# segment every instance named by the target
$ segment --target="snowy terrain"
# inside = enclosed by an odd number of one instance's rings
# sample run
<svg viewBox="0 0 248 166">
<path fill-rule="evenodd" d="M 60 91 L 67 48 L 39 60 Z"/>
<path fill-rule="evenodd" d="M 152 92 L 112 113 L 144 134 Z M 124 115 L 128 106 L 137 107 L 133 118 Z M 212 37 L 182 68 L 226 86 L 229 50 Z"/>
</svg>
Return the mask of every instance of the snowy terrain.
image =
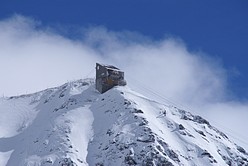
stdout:
<svg viewBox="0 0 248 166">
<path fill-rule="evenodd" d="M 113 166 L 124 165 L 197 165 L 195 166 L 206 165 L 248 165 L 248 153 L 241 147 L 232 142 L 226 135 L 211 125 L 207 120 L 171 105 L 167 104 L 161 104 L 155 101 L 150 100 L 126 87 L 117 87 L 110 90 L 103 94 L 96 91 L 94 87 L 94 81 L 91 79 L 86 79 L 64 84 L 60 87 L 48 89 L 43 91 L 32 94 L 0 99 L 0 166 L 29 166 L 88 165 L 92 166 L 99 165 Z"/>
</svg>

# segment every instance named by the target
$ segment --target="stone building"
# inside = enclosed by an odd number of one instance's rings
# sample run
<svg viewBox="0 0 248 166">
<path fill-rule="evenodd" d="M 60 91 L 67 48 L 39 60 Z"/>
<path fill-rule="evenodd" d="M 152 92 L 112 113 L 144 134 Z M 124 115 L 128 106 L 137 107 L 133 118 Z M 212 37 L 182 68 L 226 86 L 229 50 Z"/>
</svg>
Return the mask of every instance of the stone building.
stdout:
<svg viewBox="0 0 248 166">
<path fill-rule="evenodd" d="M 110 65 L 105 65 L 97 63 L 96 64 L 96 89 L 101 93 L 103 93 L 107 91 L 115 86 L 122 86 L 126 85 L 126 81 L 124 79 L 124 72 L 122 71 L 118 68 L 114 66 Z"/>
</svg>

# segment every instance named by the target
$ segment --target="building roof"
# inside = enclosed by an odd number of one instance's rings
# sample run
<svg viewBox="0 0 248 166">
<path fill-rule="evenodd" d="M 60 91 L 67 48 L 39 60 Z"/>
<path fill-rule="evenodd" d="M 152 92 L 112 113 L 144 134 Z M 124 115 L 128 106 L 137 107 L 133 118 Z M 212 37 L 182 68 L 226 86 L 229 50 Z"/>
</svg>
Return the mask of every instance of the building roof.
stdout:
<svg viewBox="0 0 248 166">
<path fill-rule="evenodd" d="M 120 69 L 112 65 L 99 64 L 102 66 L 108 69 L 112 70 L 121 71 Z"/>
</svg>

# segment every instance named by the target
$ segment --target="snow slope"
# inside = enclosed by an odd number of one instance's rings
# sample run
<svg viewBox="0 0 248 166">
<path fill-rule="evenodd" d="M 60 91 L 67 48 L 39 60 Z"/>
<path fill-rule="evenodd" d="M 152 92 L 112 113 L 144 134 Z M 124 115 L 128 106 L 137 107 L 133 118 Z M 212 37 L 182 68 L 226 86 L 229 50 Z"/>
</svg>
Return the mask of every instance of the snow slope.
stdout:
<svg viewBox="0 0 248 166">
<path fill-rule="evenodd" d="M 127 87 L 117 87 L 110 90 L 103 94 L 98 93 L 94 87 L 94 81 L 91 79 L 85 79 L 65 84 L 59 87 L 49 89 L 33 94 L 0 99 L 0 165 L 17 166 L 24 166 L 91 165 L 111 165 L 115 166 L 122 165 L 216 165 L 248 165 L 248 155 L 244 149 L 234 143 L 223 133 L 214 127 L 207 121 L 199 116 L 197 116 L 168 104 L 161 104 L 155 101 L 150 100 L 143 96 L 134 92 Z"/>
</svg>

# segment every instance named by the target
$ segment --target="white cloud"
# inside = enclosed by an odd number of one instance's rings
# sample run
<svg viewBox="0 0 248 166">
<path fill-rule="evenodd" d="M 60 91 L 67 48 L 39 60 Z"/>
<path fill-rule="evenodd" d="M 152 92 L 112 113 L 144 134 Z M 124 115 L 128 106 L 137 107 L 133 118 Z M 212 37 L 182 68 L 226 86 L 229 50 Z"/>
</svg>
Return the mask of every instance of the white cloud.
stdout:
<svg viewBox="0 0 248 166">
<path fill-rule="evenodd" d="M 208 118 L 213 122 L 220 122 L 219 127 L 224 126 L 244 136 L 248 137 L 248 131 L 244 128 L 247 124 L 244 119 L 248 114 L 247 103 L 233 102 L 229 101 L 230 96 L 229 89 L 227 89 L 227 72 L 218 59 L 212 58 L 199 52 L 190 52 L 185 45 L 180 39 L 168 38 L 158 41 L 153 40 L 140 34 L 126 31 L 124 32 L 113 32 L 101 27 L 95 27 L 82 31 L 82 40 L 76 40 L 69 39 L 60 35 L 50 28 L 40 27 L 40 23 L 31 19 L 16 15 L 11 18 L 0 21 L 0 73 L 1 77 L 0 84 L 0 94 L 10 95 L 14 95 L 33 92 L 54 86 L 60 85 L 69 80 L 80 79 L 87 75 L 90 71 L 94 70 L 95 62 L 100 62 L 113 64 L 121 68 L 125 71 L 127 81 L 130 86 L 138 90 L 150 89 L 171 100 L 179 105 L 183 105 L 187 108 L 191 108 L 193 112 L 203 115 Z M 152 94 L 146 90 L 148 96 Z M 230 120 L 234 123 L 230 126 Z"/>
<path fill-rule="evenodd" d="M 90 69 L 94 66 L 97 56 L 95 51 L 90 48 L 85 46 L 81 43 L 72 41 L 56 34 L 41 30 L 37 30 L 32 21 L 20 16 L 16 16 L 10 19 L 0 22 L 0 42 L 1 46 L 0 53 L 0 60 L 1 90 L 0 94 L 10 95 L 14 95 L 28 92 L 28 93 L 64 83 L 68 80 L 76 79 L 80 78 L 88 73 Z"/>
</svg>

